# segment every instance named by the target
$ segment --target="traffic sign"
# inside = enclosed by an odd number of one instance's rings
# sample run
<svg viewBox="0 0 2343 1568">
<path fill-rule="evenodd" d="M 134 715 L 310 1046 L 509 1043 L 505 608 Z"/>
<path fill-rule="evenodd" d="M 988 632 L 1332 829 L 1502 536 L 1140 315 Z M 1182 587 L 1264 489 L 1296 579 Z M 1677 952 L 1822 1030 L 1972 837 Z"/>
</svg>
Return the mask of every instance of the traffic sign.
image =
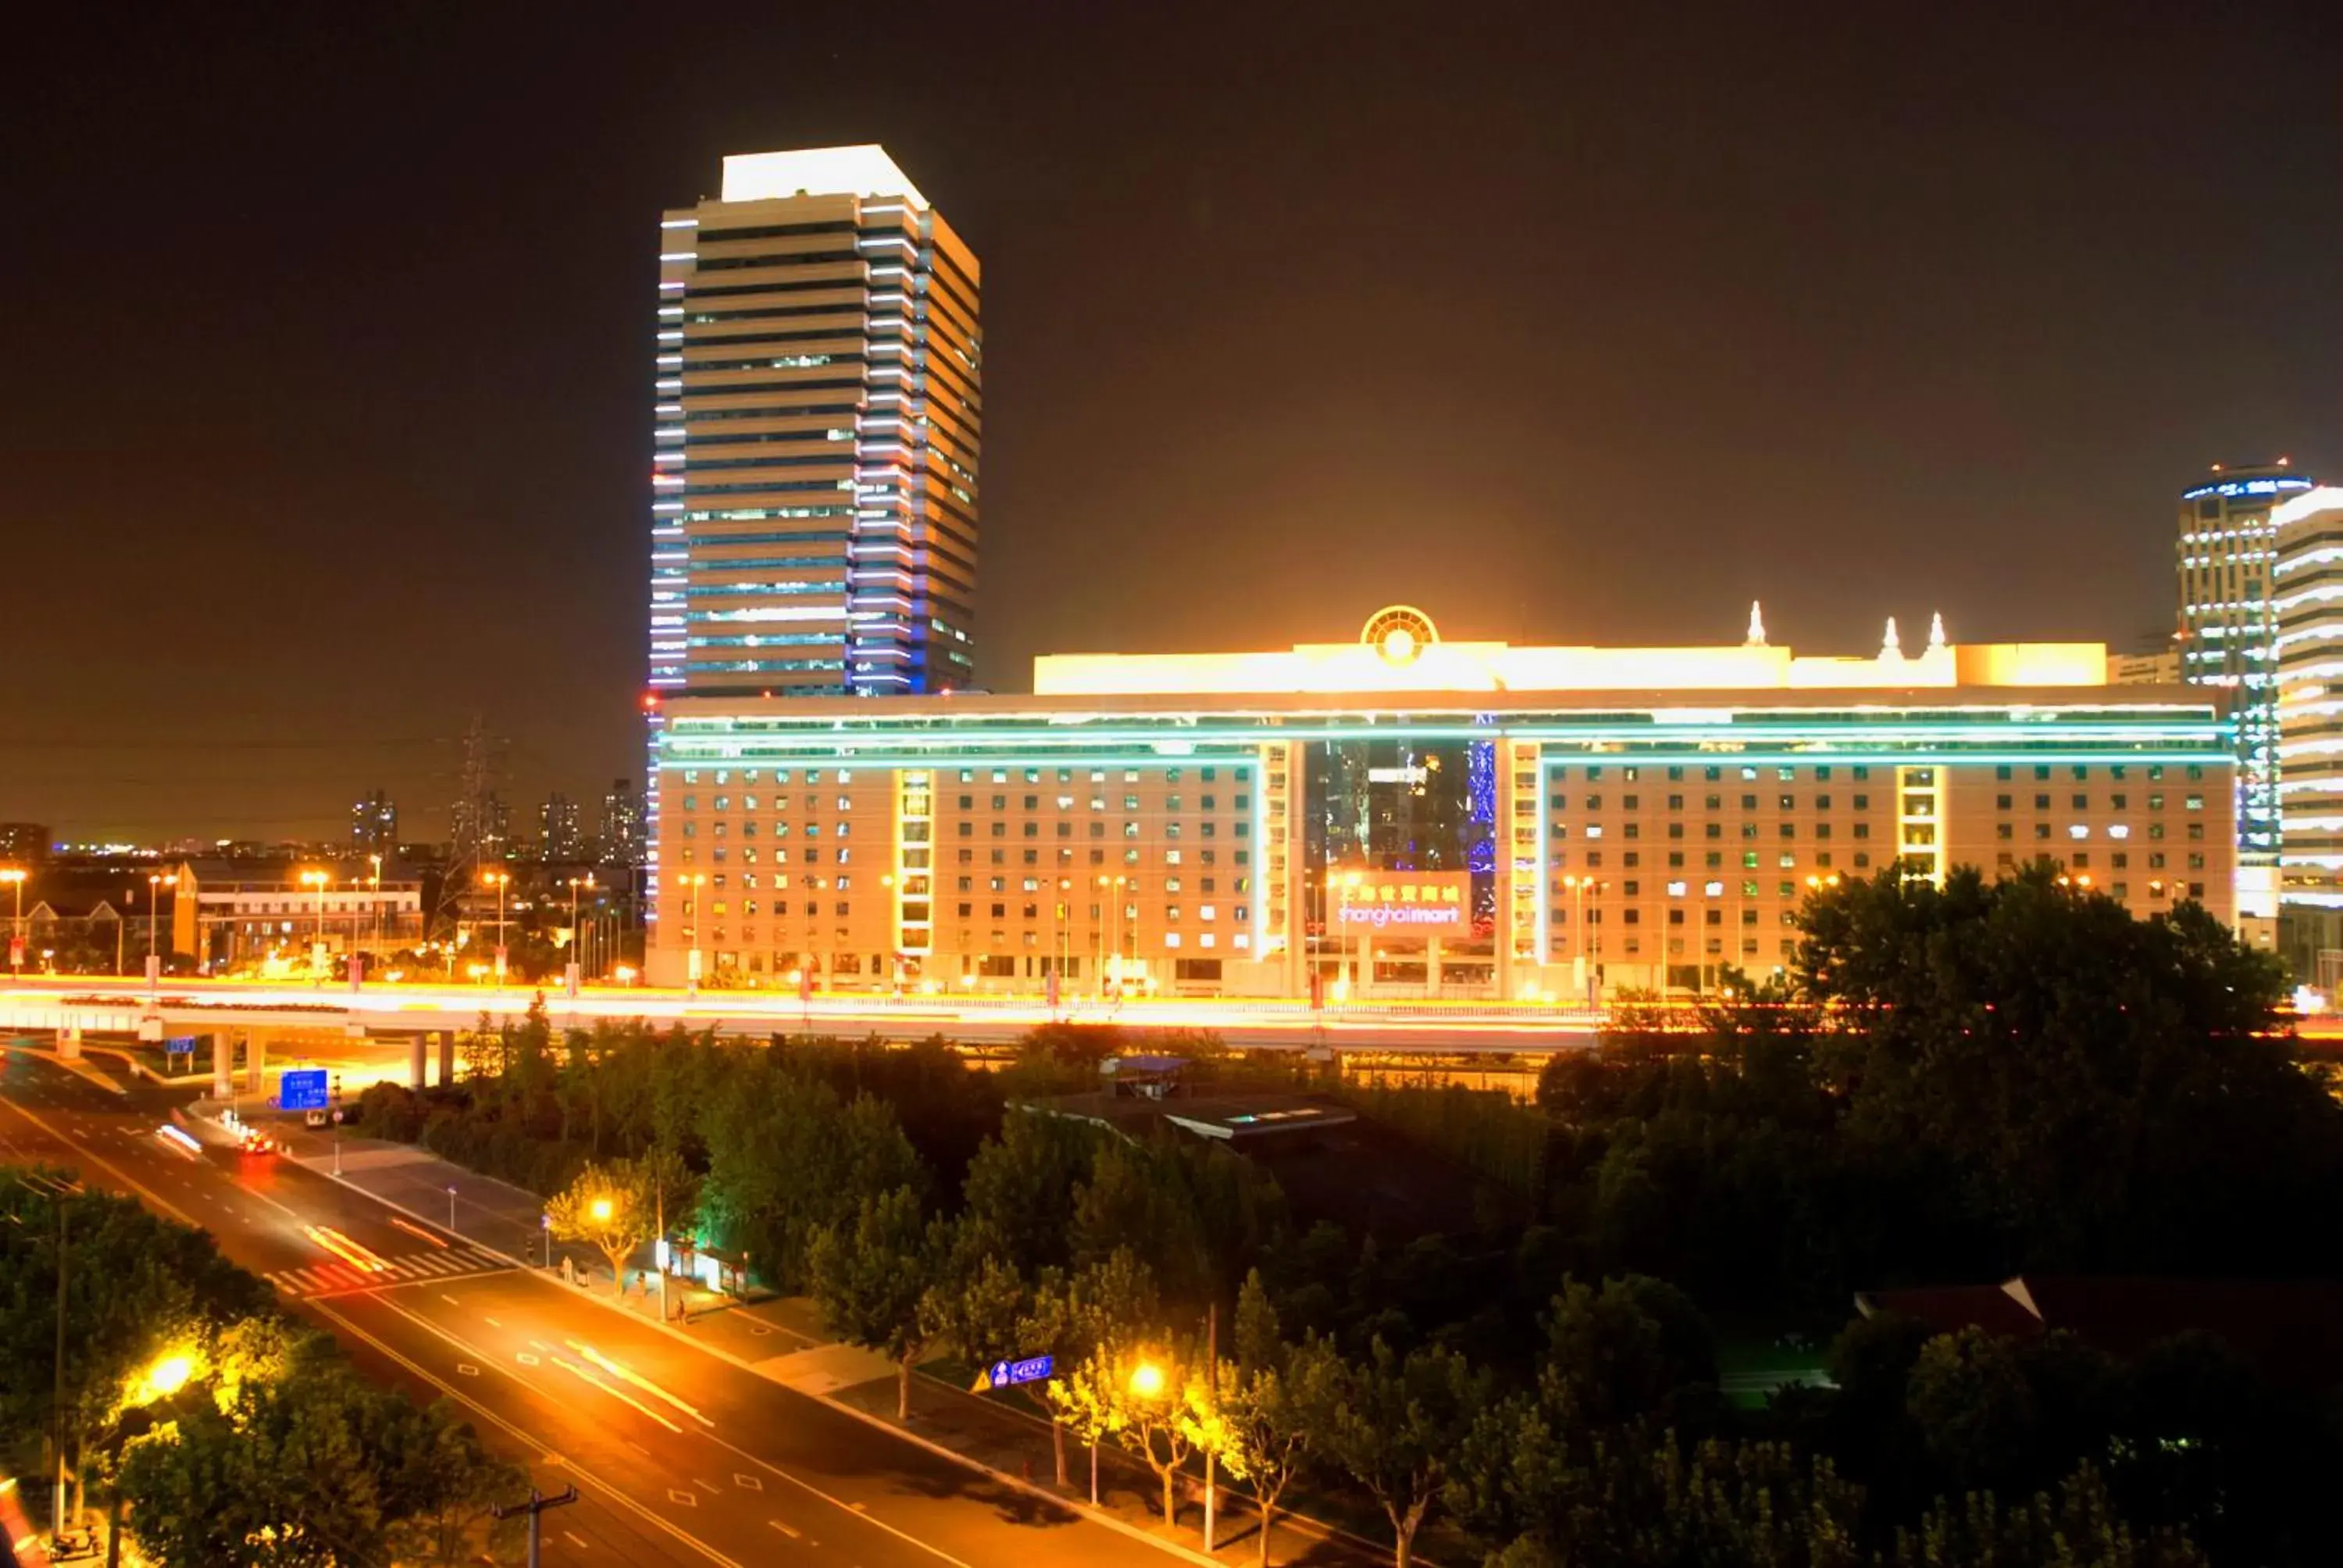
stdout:
<svg viewBox="0 0 2343 1568">
<path fill-rule="evenodd" d="M 1048 1380 L 1053 1372 L 1053 1356 L 1042 1355 L 1030 1358 L 997 1361 L 988 1370 L 983 1380 L 983 1388 L 998 1388 Z"/>
<path fill-rule="evenodd" d="M 329 1103 L 327 1071 L 324 1069 L 285 1070 L 280 1081 L 279 1098 L 282 1109 L 291 1111 L 326 1110 Z"/>
</svg>

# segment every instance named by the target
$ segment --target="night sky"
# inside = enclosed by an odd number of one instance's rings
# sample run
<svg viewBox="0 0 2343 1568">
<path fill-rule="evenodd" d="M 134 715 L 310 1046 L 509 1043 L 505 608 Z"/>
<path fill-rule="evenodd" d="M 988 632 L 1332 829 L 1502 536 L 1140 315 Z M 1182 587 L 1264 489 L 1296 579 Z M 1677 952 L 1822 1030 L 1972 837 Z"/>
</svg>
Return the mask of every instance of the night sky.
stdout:
<svg viewBox="0 0 2343 1568">
<path fill-rule="evenodd" d="M 2343 41 L 2333 5 L 1946 7 L 976 5 L 365 5 L 85 7 L 90 21 L 15 22 L 0 80 L 0 532 L 8 636 L 0 668 L 0 819 L 45 819 L 73 838 L 340 833 L 357 792 L 390 787 L 413 838 L 444 835 L 462 729 L 480 714 L 518 806 L 638 772 L 658 214 L 715 189 L 724 153 L 881 141 L 981 256 L 987 358 L 979 658 L 988 685 L 1021 690 L 1036 651 L 1259 647 L 1347 637 L 1383 602 L 1421 603 L 1452 637 L 1622 643 L 1735 641 L 1756 597 L 1778 643 L 1854 653 L 1941 608 L 1956 639 L 2079 638 L 2134 648 L 2171 628 L 2173 494 L 2213 463 L 2290 454 L 2306 471 L 2343 473 Z"/>
</svg>

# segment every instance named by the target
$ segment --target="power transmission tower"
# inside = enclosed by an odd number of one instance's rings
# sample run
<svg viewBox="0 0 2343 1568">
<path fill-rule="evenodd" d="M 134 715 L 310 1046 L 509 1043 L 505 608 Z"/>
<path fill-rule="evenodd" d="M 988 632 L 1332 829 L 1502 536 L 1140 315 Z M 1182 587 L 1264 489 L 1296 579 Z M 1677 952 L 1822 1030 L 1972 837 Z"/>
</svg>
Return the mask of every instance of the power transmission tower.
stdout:
<svg viewBox="0 0 2343 1568">
<path fill-rule="evenodd" d="M 464 898 L 479 878 L 484 847 L 496 829 L 489 819 L 498 798 L 494 784 L 494 764 L 481 718 L 475 713 L 464 738 L 457 795 L 451 806 L 449 855 L 443 876 L 434 919 L 435 927 L 460 920 Z"/>
</svg>

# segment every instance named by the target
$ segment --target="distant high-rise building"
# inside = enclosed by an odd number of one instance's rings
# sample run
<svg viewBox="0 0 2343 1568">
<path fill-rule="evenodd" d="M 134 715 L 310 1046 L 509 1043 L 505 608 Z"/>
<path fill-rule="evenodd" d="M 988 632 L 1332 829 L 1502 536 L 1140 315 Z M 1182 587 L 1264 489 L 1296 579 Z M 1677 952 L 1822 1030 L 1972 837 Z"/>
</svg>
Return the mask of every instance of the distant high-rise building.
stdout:
<svg viewBox="0 0 2343 1568">
<path fill-rule="evenodd" d="M 2275 551 L 2274 508 L 2313 486 L 2282 461 L 2264 467 L 2216 468 L 2209 481 L 2187 489 L 2180 499 L 2177 541 L 2181 674 L 2187 682 L 2230 689 L 2237 747 L 2237 848 L 2240 911 L 2255 915 L 2273 915 L 2280 842 L 2278 687 L 2270 582 Z"/>
<path fill-rule="evenodd" d="M 665 697 L 939 693 L 970 685 L 976 566 L 981 361 L 978 260 L 880 146 L 860 146 L 727 156 L 719 197 L 665 213 L 661 226 L 651 553 L 650 687 Z"/>
<path fill-rule="evenodd" d="M 618 867 L 639 867 L 644 861 L 646 813 L 643 797 L 628 778 L 617 779 L 604 795 L 597 844 L 598 858 L 603 865 Z"/>
<path fill-rule="evenodd" d="M 396 803 L 378 788 L 353 805 L 351 819 L 351 844 L 353 852 L 361 856 L 372 854 L 395 855 L 398 842 L 398 817 Z"/>
<path fill-rule="evenodd" d="M 21 868 L 31 867 L 45 861 L 52 842 L 48 825 L 26 822 L 0 822 L 0 862 Z"/>
<path fill-rule="evenodd" d="M 550 793 L 539 809 L 539 857 L 547 862 L 569 862 L 584 857 L 585 844 L 578 804 L 561 792 Z"/>
<path fill-rule="evenodd" d="M 2271 512 L 2275 554 L 2272 585 L 2279 734 L 2278 749 L 2281 834 L 2281 897 L 2286 903 L 2343 909 L 2343 487 L 2316 487 L 2298 491 Z"/>
</svg>

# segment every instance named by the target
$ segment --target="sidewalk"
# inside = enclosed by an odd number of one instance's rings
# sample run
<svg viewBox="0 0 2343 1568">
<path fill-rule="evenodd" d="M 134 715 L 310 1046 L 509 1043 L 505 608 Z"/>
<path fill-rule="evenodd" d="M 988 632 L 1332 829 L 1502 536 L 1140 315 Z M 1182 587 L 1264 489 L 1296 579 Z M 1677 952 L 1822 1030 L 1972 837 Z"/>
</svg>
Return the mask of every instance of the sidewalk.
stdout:
<svg viewBox="0 0 2343 1568">
<path fill-rule="evenodd" d="M 832 1340 L 805 1298 L 736 1299 L 670 1279 L 670 1302 L 682 1302 L 686 1314 L 665 1328 L 756 1375 L 855 1414 L 1017 1486 L 1089 1510 L 1090 1452 L 1068 1438 L 1068 1487 L 1058 1487 L 1049 1422 L 1014 1393 L 978 1395 L 927 1374 L 914 1375 L 909 1426 L 896 1422 L 897 1380 L 893 1364 L 880 1354 Z M 441 1224 L 455 1188 L 455 1232 L 528 1264 L 543 1267 L 542 1201 L 527 1191 L 452 1164 L 416 1146 L 345 1134 L 341 1140 L 339 1181 Z M 1183 1493 L 1178 1528 L 1169 1530 L 1158 1515 L 1161 1483 L 1134 1456 L 1111 1444 L 1100 1452 L 1101 1518 L 1128 1534 L 1145 1538 L 1198 1563 L 1216 1561 L 1236 1567 L 1258 1562 L 1258 1518 L 1247 1498 L 1222 1488 L 1218 1550 L 1208 1561 L 1201 1550 L 1201 1485 L 1192 1481 Z M 1314 1521 L 1282 1515 L 1272 1530 L 1270 1560 L 1275 1568 L 1368 1568 L 1391 1561 L 1390 1547 L 1332 1531 Z M 566 1253 L 588 1281 L 587 1292 L 605 1306 L 656 1318 L 657 1292 L 611 1294 L 607 1262 L 598 1251 L 556 1243 L 550 1248 L 556 1267 Z M 289 1157 L 325 1175 L 336 1168 L 332 1133 L 297 1126 L 284 1128 Z"/>
</svg>

